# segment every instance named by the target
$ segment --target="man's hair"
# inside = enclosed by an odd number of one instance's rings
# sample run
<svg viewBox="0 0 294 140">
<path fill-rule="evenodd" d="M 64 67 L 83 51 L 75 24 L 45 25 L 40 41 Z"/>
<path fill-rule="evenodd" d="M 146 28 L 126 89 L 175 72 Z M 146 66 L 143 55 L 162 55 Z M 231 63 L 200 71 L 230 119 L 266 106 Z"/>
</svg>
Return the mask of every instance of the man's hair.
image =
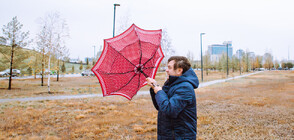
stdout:
<svg viewBox="0 0 294 140">
<path fill-rule="evenodd" d="M 191 65 L 189 61 L 186 57 L 182 56 L 173 56 L 168 59 L 168 63 L 173 60 L 175 61 L 174 68 L 175 71 L 177 68 L 182 68 L 183 70 L 182 74 L 186 72 L 190 67 L 191 69 Z"/>
</svg>

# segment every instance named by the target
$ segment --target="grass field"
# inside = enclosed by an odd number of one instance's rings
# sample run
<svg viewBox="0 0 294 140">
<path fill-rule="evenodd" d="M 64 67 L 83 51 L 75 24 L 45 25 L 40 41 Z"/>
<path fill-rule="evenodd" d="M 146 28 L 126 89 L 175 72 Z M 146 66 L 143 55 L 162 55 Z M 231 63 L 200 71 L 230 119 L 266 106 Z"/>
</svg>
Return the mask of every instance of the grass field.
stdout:
<svg viewBox="0 0 294 140">
<path fill-rule="evenodd" d="M 95 98 L 64 100 L 21 102 L 9 102 L 0 104 L 0 139 L 105 139 L 156 139 L 157 123 L 157 112 L 154 108 L 149 95 L 136 96 L 130 101 L 123 97 L 117 96 L 111 96 L 100 98 Z M 294 139 L 294 72 L 288 71 L 269 71 L 250 76 L 245 78 L 237 79 L 202 88 L 196 90 L 197 100 L 198 124 L 198 132 L 197 139 Z M 7 97 L 34 96 L 29 91 L 35 87 L 30 87 L 27 92 L 22 89 L 14 89 L 15 93 Z M 97 84 L 89 82 L 84 84 L 85 88 L 98 88 Z M 70 83 L 80 83 L 77 85 L 83 85 L 78 80 L 67 81 Z M 19 95 L 18 90 L 24 91 L 23 95 Z M 4 97 L 3 93 L 4 89 L 1 89 L 1 97 Z M 159 82 L 165 80 L 158 78 Z M 68 85 L 63 85 L 65 89 Z"/>
<path fill-rule="evenodd" d="M 8 86 L 8 80 L 0 80 L 0 99 L 7 98 L 12 98 L 33 97 L 40 96 L 61 95 L 65 95 L 88 94 L 101 94 L 102 92 L 98 80 L 94 75 L 90 77 L 86 76 L 84 77 L 61 77 L 57 83 L 56 78 L 51 77 L 50 88 L 52 94 L 48 94 L 47 82 L 47 78 L 44 79 L 44 86 L 40 86 L 41 84 L 41 79 L 24 79 L 12 80 L 12 90 L 7 90 Z M 226 74 L 222 72 L 212 71 L 214 72 L 210 72 L 208 76 L 204 74 L 204 82 L 218 79 L 222 79 L 226 78 Z M 156 78 L 159 84 L 163 85 L 166 76 L 164 72 L 159 72 L 161 73 L 157 73 Z M 197 75 L 201 83 L 201 75 L 200 71 L 196 71 Z M 240 75 L 236 72 L 234 73 L 230 73 L 230 77 Z M 148 90 L 150 89 L 146 86 L 140 90 Z M 245 74 L 247 73 L 242 73 Z"/>
</svg>

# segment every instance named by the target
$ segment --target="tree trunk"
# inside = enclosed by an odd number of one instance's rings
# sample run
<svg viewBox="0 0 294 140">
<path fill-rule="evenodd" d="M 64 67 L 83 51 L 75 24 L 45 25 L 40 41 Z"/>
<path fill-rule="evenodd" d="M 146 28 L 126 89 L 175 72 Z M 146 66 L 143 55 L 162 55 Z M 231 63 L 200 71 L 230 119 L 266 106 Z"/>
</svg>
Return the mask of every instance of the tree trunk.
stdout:
<svg viewBox="0 0 294 140">
<path fill-rule="evenodd" d="M 241 69 L 242 71 L 241 64 L 241 59 L 239 60 L 240 70 L 240 76 L 241 74 Z"/>
<path fill-rule="evenodd" d="M 13 43 L 15 42 L 13 41 L 12 49 L 11 52 L 11 56 L 10 69 L 9 83 L 8 89 L 11 90 L 11 85 L 12 83 L 11 84 L 12 80 L 12 69 L 13 61 L 14 51 L 14 47 L 17 45 Z"/>
<path fill-rule="evenodd" d="M 50 91 L 50 72 L 51 74 L 50 67 L 50 63 L 51 55 L 49 51 L 49 55 L 48 68 L 49 72 L 48 77 L 48 93 L 51 94 Z"/>
<path fill-rule="evenodd" d="M 34 71 L 34 79 L 36 79 L 36 74 L 38 73 L 36 71 L 37 67 L 36 69 L 37 63 L 37 53 L 35 54 L 35 58 Z"/>
<path fill-rule="evenodd" d="M 57 67 L 58 65 L 57 74 L 57 81 L 59 81 L 59 58 L 58 60 L 58 64 Z"/>
<path fill-rule="evenodd" d="M 44 80 L 44 67 L 45 63 L 44 65 L 45 61 L 44 63 L 45 59 L 45 55 L 44 52 L 45 54 L 44 49 L 43 47 L 43 51 L 42 54 L 43 52 L 42 56 L 43 54 L 42 63 L 42 67 L 41 80 L 41 86 L 45 86 L 44 85 L 43 83 L 45 82 L 43 82 Z"/>
</svg>

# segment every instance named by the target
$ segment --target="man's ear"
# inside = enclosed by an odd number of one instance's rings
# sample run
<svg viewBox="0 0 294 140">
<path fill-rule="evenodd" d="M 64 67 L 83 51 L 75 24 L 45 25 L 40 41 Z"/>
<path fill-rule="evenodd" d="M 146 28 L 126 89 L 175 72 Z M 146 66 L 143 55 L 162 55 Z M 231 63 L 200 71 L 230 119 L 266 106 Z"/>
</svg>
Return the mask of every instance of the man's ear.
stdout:
<svg viewBox="0 0 294 140">
<path fill-rule="evenodd" d="M 181 76 L 183 73 L 183 68 L 177 68 L 176 72 L 177 76 Z"/>
</svg>

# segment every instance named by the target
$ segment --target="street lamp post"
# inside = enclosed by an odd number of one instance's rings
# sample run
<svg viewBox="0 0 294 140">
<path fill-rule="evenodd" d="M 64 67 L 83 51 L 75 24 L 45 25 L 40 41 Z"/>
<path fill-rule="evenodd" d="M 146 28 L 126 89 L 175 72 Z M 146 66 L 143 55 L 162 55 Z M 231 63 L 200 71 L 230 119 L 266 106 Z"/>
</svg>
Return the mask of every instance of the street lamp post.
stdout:
<svg viewBox="0 0 294 140">
<path fill-rule="evenodd" d="M 115 18 L 116 10 L 116 6 L 120 6 L 120 4 L 114 4 L 114 15 L 113 28 L 113 38 L 115 35 Z"/>
<path fill-rule="evenodd" d="M 200 33 L 200 38 L 201 52 L 201 79 L 203 83 L 203 64 L 202 51 L 202 35 L 205 35 L 205 33 Z"/>
</svg>

